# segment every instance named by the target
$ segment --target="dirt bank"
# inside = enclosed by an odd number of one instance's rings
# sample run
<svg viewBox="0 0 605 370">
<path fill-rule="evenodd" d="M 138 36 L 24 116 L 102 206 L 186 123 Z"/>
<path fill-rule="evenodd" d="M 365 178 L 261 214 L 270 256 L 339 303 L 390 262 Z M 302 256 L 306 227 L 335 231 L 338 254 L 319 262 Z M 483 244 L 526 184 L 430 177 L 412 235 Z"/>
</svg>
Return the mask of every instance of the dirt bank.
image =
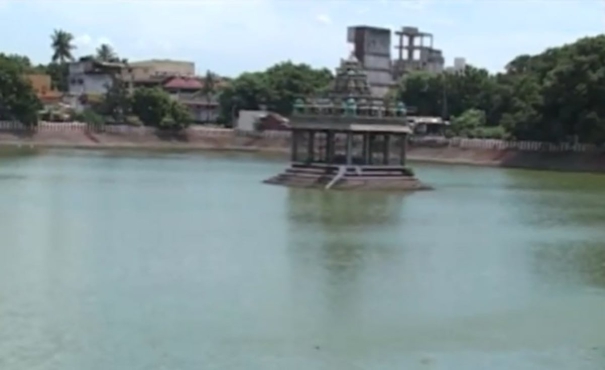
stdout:
<svg viewBox="0 0 605 370">
<path fill-rule="evenodd" d="M 44 131 L 31 134 L 16 132 L 0 132 L 0 146 L 5 147 L 48 148 L 106 149 L 154 149 L 177 150 L 216 150 L 266 152 L 285 154 L 289 151 L 289 141 L 283 138 L 247 137 L 230 134 L 214 135 L 198 131 L 191 130 L 181 135 L 161 135 L 145 130 L 134 130 L 122 133 L 91 133 L 81 130 L 73 130 L 71 131 Z"/>
<path fill-rule="evenodd" d="M 103 149 L 192 150 L 217 150 L 260 152 L 286 156 L 290 149 L 289 139 L 285 133 L 266 133 L 257 137 L 239 135 L 232 131 L 223 129 L 190 129 L 180 135 L 160 135 L 150 130 L 143 129 L 90 134 L 84 130 L 56 130 L 48 131 L 42 130 L 34 134 L 26 134 L 19 132 L 0 132 L 0 146 L 9 147 Z M 466 148 L 454 146 L 431 147 L 415 144 L 409 148 L 408 157 L 411 161 L 419 161 L 448 164 L 458 164 L 563 171 L 605 173 L 605 154 L 598 152 L 558 152 L 526 151 L 507 149 Z"/>
</svg>

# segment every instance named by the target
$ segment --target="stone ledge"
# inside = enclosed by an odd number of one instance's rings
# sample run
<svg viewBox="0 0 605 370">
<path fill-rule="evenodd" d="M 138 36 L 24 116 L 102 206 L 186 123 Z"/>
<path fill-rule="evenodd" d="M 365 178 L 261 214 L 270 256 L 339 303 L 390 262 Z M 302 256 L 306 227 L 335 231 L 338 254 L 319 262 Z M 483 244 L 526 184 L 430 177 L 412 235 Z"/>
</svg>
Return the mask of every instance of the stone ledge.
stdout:
<svg viewBox="0 0 605 370">
<path fill-rule="evenodd" d="M 421 182 L 414 177 L 408 176 L 388 176 L 383 177 L 363 176 L 350 177 L 346 176 L 339 180 L 332 186 L 330 190 L 388 191 L 410 191 L 433 190 L 433 188 Z M 306 188 L 325 189 L 326 185 L 331 181 L 332 177 L 323 175 L 311 176 L 307 174 L 300 176 L 290 173 L 283 173 L 263 181 L 268 184 L 299 188 Z"/>
</svg>

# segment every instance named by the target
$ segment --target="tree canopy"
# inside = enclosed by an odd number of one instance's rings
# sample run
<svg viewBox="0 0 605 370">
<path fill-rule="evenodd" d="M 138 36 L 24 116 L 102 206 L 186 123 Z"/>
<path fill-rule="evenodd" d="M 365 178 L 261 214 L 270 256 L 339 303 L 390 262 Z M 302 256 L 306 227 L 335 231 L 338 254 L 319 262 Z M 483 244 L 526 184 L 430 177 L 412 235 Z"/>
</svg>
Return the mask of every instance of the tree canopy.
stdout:
<svg viewBox="0 0 605 370">
<path fill-rule="evenodd" d="M 30 83 L 24 78 L 24 73 L 29 72 L 23 69 L 27 64 L 24 59 L 18 58 L 14 56 L 7 56 L 0 54 L 0 120 L 17 120 L 28 125 L 36 125 L 38 118 L 38 111 L 43 107 L 35 94 Z"/>
<path fill-rule="evenodd" d="M 147 126 L 169 129 L 178 129 L 183 128 L 189 125 L 191 121 L 191 117 L 189 111 L 183 106 L 176 101 L 172 100 L 168 94 L 159 88 L 141 88 L 135 90 L 132 99 L 132 111 L 138 117 L 141 122 Z"/>
<path fill-rule="evenodd" d="M 329 69 L 315 69 L 306 64 L 297 64 L 287 61 L 273 66 L 262 72 L 247 72 L 230 81 L 228 85 L 222 90 L 219 100 L 223 119 L 230 120 L 235 110 L 241 110 L 246 109 L 255 110 L 265 106 L 272 111 L 288 116 L 292 111 L 294 101 L 298 97 L 305 96 L 319 92 L 327 86 L 334 77 Z"/>
<path fill-rule="evenodd" d="M 441 116 L 444 112 L 457 118 L 469 110 L 483 111 L 485 115 L 484 123 L 476 127 L 498 127 L 493 132 L 519 139 L 557 142 L 572 141 L 601 144 L 605 141 L 605 107 L 601 102 L 605 87 L 605 35 L 580 39 L 575 43 L 549 49 L 537 55 L 522 55 L 515 58 L 507 65 L 503 73 L 491 74 L 484 70 L 470 66 L 460 73 L 429 74 L 413 73 L 402 80 L 397 89 L 397 95 L 410 106 L 418 107 L 418 114 Z"/>
<path fill-rule="evenodd" d="M 605 87 L 605 35 L 580 39 L 574 43 L 548 49 L 538 55 L 521 55 L 510 61 L 503 72 L 493 74 L 484 69 L 468 66 L 461 72 L 430 73 L 424 72 L 410 73 L 401 80 L 389 96 L 404 101 L 408 106 L 416 108 L 416 114 L 452 118 L 452 134 L 474 137 L 487 137 L 558 142 L 575 141 L 600 144 L 605 142 L 605 105 L 600 104 L 600 97 Z M 246 72 L 231 81 L 229 85 L 222 89 L 219 99 L 222 118 L 229 121 L 237 109 L 258 109 L 263 106 L 278 113 L 286 115 L 291 114 L 293 101 L 298 97 L 320 93 L 334 77 L 328 69 L 315 69 L 307 65 L 284 62 L 260 72 Z"/>
<path fill-rule="evenodd" d="M 96 58 L 101 61 L 106 62 L 115 62 L 119 61 L 118 55 L 117 54 L 111 45 L 107 44 L 101 44 L 96 50 Z"/>
<path fill-rule="evenodd" d="M 68 61 L 74 60 L 72 52 L 76 47 L 74 44 L 74 38 L 72 34 L 63 30 L 57 29 L 59 30 L 55 30 L 51 36 L 51 47 L 53 51 L 52 62 L 59 62 L 63 64 Z"/>
</svg>

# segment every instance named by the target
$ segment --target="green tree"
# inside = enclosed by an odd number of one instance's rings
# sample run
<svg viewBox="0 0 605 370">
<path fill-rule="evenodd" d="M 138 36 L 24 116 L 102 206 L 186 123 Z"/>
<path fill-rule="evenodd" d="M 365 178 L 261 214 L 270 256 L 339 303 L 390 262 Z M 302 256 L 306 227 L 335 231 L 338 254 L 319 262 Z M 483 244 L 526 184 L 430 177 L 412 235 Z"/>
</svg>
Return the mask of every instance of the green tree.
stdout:
<svg viewBox="0 0 605 370">
<path fill-rule="evenodd" d="M 69 88 L 68 82 L 68 78 L 69 68 L 67 63 L 61 64 L 52 62 L 46 66 L 46 72 L 51 78 L 52 83 L 54 88 L 62 92 L 67 92 Z"/>
<path fill-rule="evenodd" d="M 191 123 L 192 119 L 190 111 L 183 105 L 176 100 L 171 101 L 168 116 L 162 123 L 161 127 L 168 129 L 174 129 L 179 130 L 188 127 Z"/>
<path fill-rule="evenodd" d="M 81 112 L 72 114 L 72 119 L 76 121 L 87 123 L 89 128 L 95 128 L 97 129 L 102 127 L 105 123 L 105 118 L 94 110 L 89 108 L 87 108 Z"/>
<path fill-rule="evenodd" d="M 73 42 L 74 42 L 74 38 L 72 34 L 60 29 L 56 29 L 51 36 L 51 47 L 53 51 L 52 62 L 59 62 L 60 64 L 64 64 L 68 61 L 73 61 L 74 59 L 72 52 L 77 48 L 76 47 Z"/>
<path fill-rule="evenodd" d="M 443 104 L 443 98 L 444 84 L 441 76 L 426 72 L 415 72 L 407 75 L 400 81 L 395 97 L 398 100 L 404 101 L 409 107 L 414 107 L 417 115 L 437 116 L 441 115 Z"/>
<path fill-rule="evenodd" d="M 292 111 L 295 98 L 321 93 L 328 86 L 333 79 L 333 74 L 327 69 L 315 69 L 305 64 L 295 64 L 288 61 L 273 66 L 262 72 L 252 72 L 244 73 L 229 82 L 225 87 L 220 90 L 219 101 L 221 121 L 229 122 L 237 110 L 258 110 L 262 105 L 273 111 L 288 116 Z"/>
<path fill-rule="evenodd" d="M 458 116 L 453 118 L 451 124 L 451 129 L 453 133 L 457 136 L 468 137 L 473 137 L 477 131 L 481 128 L 485 126 L 486 122 L 486 117 L 485 112 L 477 109 L 469 109 Z"/>
<path fill-rule="evenodd" d="M 535 55 L 524 54 L 514 58 L 508 63 L 503 73 L 491 74 L 483 69 L 470 66 L 456 73 L 436 73 L 414 72 L 406 75 L 389 95 L 390 99 L 402 100 L 411 108 L 416 108 L 416 114 L 433 116 L 452 115 L 459 121 L 457 133 L 480 137 L 507 137 L 525 140 L 560 142 L 578 142 L 605 144 L 605 105 L 600 102 L 605 93 L 605 35 L 580 39 L 574 43 L 548 49 L 542 53 Z M 292 105 L 296 98 L 321 93 L 333 78 L 330 71 L 313 69 L 307 65 L 284 62 L 271 67 L 265 71 L 243 73 L 220 90 L 219 101 L 222 119 L 228 122 L 238 109 L 256 110 L 262 105 L 267 105 L 269 109 L 286 115 L 291 113 Z M 463 122 L 481 122 L 469 126 Z"/>
<path fill-rule="evenodd" d="M 508 62 L 504 73 L 493 75 L 484 70 L 469 66 L 463 72 L 439 74 L 412 73 L 404 78 L 398 87 L 398 97 L 406 102 L 408 106 L 417 108 L 418 114 L 440 116 L 445 102 L 450 113 L 459 118 L 467 112 L 474 110 L 485 112 L 485 122 L 481 128 L 472 130 L 472 134 L 503 133 L 516 139 L 558 142 L 578 142 L 605 144 L 605 105 L 601 104 L 601 97 L 605 92 L 605 35 L 581 39 L 571 44 L 551 48 L 537 55 L 521 55 Z"/>
<path fill-rule="evenodd" d="M 68 81 L 69 70 L 66 62 L 74 60 L 73 51 L 77 48 L 74 44 L 74 38 L 72 34 L 60 29 L 55 29 L 51 37 L 51 47 L 53 52 L 50 63 L 47 68 L 47 72 L 51 77 L 53 87 L 62 92 L 67 92 L 69 88 Z"/>
<path fill-rule="evenodd" d="M 234 115 L 236 110 L 258 110 L 261 105 L 271 100 L 271 94 L 266 75 L 260 72 L 253 73 L 244 73 L 232 81 L 220 91 L 219 99 L 220 113 L 222 120 L 227 121 L 231 121 Z"/>
<path fill-rule="evenodd" d="M 292 113 L 293 103 L 297 98 L 317 94 L 319 90 L 324 88 L 332 81 L 333 76 L 329 69 L 319 69 L 317 70 L 306 64 L 295 64 L 289 61 L 274 65 L 265 71 L 266 78 L 266 82 L 271 93 L 266 104 L 274 111 L 284 115 L 288 115 Z"/>
<path fill-rule="evenodd" d="M 23 76 L 23 66 L 20 61 L 12 57 L 7 57 L 1 54 L 0 59 L 0 119 L 5 120 L 17 120 L 27 125 L 33 126 L 37 124 L 39 111 L 43 106 L 35 94 L 30 84 Z"/>
<path fill-rule="evenodd" d="M 98 113 L 102 115 L 111 117 L 115 123 L 124 123 L 126 117 L 132 113 L 133 102 L 128 90 L 127 83 L 123 79 L 116 75 L 117 76 L 113 76 L 111 85 L 107 86 L 107 90 L 101 103 L 97 108 Z"/>
<path fill-rule="evenodd" d="M 41 65 L 34 66 L 30 61 L 29 57 L 21 55 L 13 54 L 8 54 L 0 53 L 0 58 L 6 61 L 13 63 L 16 68 L 20 71 L 20 73 L 26 74 L 31 73 L 45 73 L 46 71 L 45 66 Z"/>
<path fill-rule="evenodd" d="M 172 103 L 168 94 L 159 88 L 141 88 L 135 90 L 132 99 L 132 111 L 145 126 L 160 127 L 162 123 L 168 116 L 171 112 Z"/>
</svg>

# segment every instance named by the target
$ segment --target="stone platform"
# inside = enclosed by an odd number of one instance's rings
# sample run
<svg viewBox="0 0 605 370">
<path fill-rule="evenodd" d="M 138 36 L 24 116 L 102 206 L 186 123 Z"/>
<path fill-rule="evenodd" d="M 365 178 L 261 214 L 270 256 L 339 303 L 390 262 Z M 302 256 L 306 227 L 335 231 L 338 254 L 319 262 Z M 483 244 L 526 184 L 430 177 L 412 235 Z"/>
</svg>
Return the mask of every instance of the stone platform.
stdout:
<svg viewBox="0 0 605 370">
<path fill-rule="evenodd" d="M 420 182 L 409 169 L 401 166 L 373 166 L 337 165 L 305 164 L 298 164 L 294 163 L 282 173 L 264 181 L 264 183 L 291 187 L 342 190 L 410 191 L 425 190 L 432 190 L 432 188 Z"/>
</svg>

